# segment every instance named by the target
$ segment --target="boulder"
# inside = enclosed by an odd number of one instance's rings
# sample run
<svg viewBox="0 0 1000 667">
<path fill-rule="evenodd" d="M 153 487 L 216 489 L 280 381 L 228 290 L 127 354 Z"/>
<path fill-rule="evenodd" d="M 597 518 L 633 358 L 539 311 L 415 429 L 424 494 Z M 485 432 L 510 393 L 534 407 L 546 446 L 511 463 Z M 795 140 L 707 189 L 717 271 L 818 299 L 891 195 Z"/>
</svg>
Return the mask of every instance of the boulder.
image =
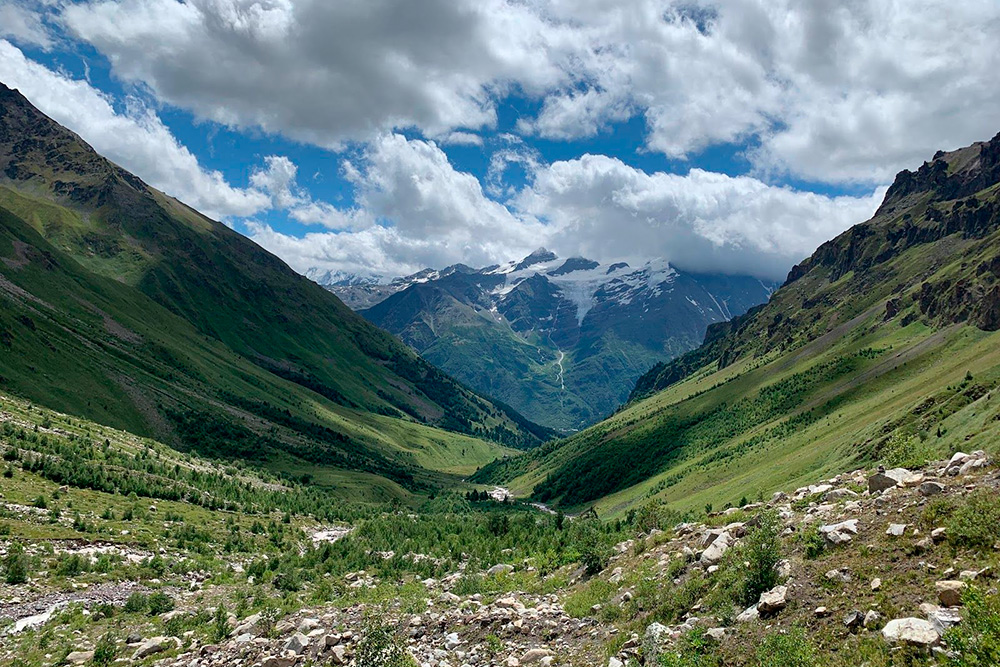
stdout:
<svg viewBox="0 0 1000 667">
<path fill-rule="evenodd" d="M 157 636 L 143 641 L 136 650 L 132 659 L 140 660 L 151 655 L 176 648 L 180 645 L 180 641 L 173 637 Z"/>
<path fill-rule="evenodd" d="M 949 629 L 961 622 L 961 618 L 957 610 L 953 609 L 941 608 L 931 604 L 925 603 L 920 607 L 926 618 L 932 625 L 937 632 L 942 635 Z"/>
<path fill-rule="evenodd" d="M 850 630 L 855 630 L 859 628 L 863 625 L 865 618 L 864 614 L 858 610 L 854 610 L 849 612 L 844 616 L 843 621 L 844 626 Z"/>
<path fill-rule="evenodd" d="M 68 663 L 76 665 L 82 664 L 88 662 L 94 657 L 94 650 L 89 650 L 87 651 L 74 651 L 68 654 L 65 659 Z"/>
<path fill-rule="evenodd" d="M 946 607 L 960 606 L 962 602 L 961 599 L 962 592 L 965 587 L 965 581 L 957 580 L 944 580 L 935 583 L 935 589 L 939 600 L 942 605 Z"/>
<path fill-rule="evenodd" d="M 858 519 L 851 519 L 835 524 L 820 526 L 818 530 L 825 538 L 828 543 L 834 546 L 844 544 L 850 542 L 853 536 L 858 534 Z"/>
<path fill-rule="evenodd" d="M 647 664 L 658 664 L 659 660 L 670 639 L 670 629 L 659 623 L 655 622 L 646 627 L 642 642 L 643 655 Z"/>
<path fill-rule="evenodd" d="M 869 610 L 865 615 L 863 622 L 863 626 L 867 629 L 871 629 L 875 627 L 880 623 L 881 619 L 881 615 L 877 611 L 873 610 Z"/>
<path fill-rule="evenodd" d="M 945 486 L 939 482 L 931 481 L 924 481 L 919 488 L 919 493 L 923 496 L 928 497 L 940 494 L 944 492 Z"/>
<path fill-rule="evenodd" d="M 509 564 L 497 564 L 488 569 L 486 573 L 489 576 L 494 576 L 502 574 L 507 574 L 513 571 L 514 567 Z"/>
<path fill-rule="evenodd" d="M 296 632 L 285 644 L 283 650 L 298 655 L 302 654 L 310 644 L 310 640 L 306 635 Z"/>
<path fill-rule="evenodd" d="M 889 642 L 922 647 L 930 647 L 936 645 L 940 640 L 940 634 L 930 622 L 921 618 L 906 618 L 894 619 L 888 622 L 882 631 L 883 637 Z"/>
<path fill-rule="evenodd" d="M 724 532 L 711 542 L 711 543 L 702 553 L 700 557 L 700 562 L 710 565 L 718 563 L 729 548 L 731 539 L 728 533 Z"/>
<path fill-rule="evenodd" d="M 551 650 L 542 648 L 533 648 L 524 653 L 520 659 L 520 664 L 526 665 L 539 662 L 544 658 L 554 655 Z"/>
<path fill-rule="evenodd" d="M 332 664 L 339 665 L 346 665 L 348 662 L 346 651 L 346 647 L 342 645 L 337 645 L 330 650 L 330 660 Z"/>
<path fill-rule="evenodd" d="M 293 667 L 297 661 L 297 656 L 273 656 L 273 655 L 264 658 L 261 663 L 262 667 Z"/>
<path fill-rule="evenodd" d="M 757 604 L 746 609 L 737 616 L 735 620 L 741 623 L 757 620 L 759 617 L 759 613 Z"/>
<path fill-rule="evenodd" d="M 897 537 L 903 536 L 907 527 L 907 524 L 902 524 L 890 523 L 888 528 L 886 534 L 890 536 Z"/>
<path fill-rule="evenodd" d="M 757 607 L 758 612 L 765 615 L 776 613 L 787 606 L 787 596 L 788 590 L 786 586 L 780 585 L 761 594 Z"/>
<path fill-rule="evenodd" d="M 847 568 L 831 569 L 825 573 L 825 578 L 830 581 L 837 581 L 843 583 L 849 583 L 852 579 L 851 573 Z"/>
<path fill-rule="evenodd" d="M 868 478 L 868 488 L 870 493 L 880 493 L 888 489 L 898 486 L 912 485 L 916 480 L 918 475 L 915 475 L 905 468 L 897 468 L 888 470 L 880 470 L 876 473 Z M 918 476 L 922 480 L 922 474 Z"/>
</svg>

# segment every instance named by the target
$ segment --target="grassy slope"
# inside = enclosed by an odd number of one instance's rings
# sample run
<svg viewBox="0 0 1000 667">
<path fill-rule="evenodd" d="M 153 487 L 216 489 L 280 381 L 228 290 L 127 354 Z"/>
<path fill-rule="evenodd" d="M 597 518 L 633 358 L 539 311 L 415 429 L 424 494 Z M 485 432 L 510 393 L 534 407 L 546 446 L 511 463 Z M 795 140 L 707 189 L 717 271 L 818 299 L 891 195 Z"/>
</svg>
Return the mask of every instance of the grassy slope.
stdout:
<svg viewBox="0 0 1000 667">
<path fill-rule="evenodd" d="M 0 254 L 6 306 L 0 313 L 3 387 L 70 414 L 90 415 L 104 423 L 186 446 L 163 413 L 168 410 L 191 410 L 222 415 L 258 433 L 267 433 L 288 447 L 282 458 L 311 445 L 301 432 L 273 420 L 260 406 L 268 406 L 310 423 L 324 425 L 348 438 L 341 450 L 329 442 L 335 453 L 352 453 L 358 447 L 363 455 L 349 467 L 363 469 L 378 463 L 363 457 L 365 451 L 375 452 L 400 468 L 434 481 L 444 481 L 417 469 L 464 475 L 505 449 L 486 441 L 341 406 L 308 389 L 275 376 L 238 355 L 219 342 L 199 334 L 189 323 L 159 306 L 133 288 L 89 272 L 48 244 L 21 220 L 0 207 Z M 322 456 L 313 458 L 312 464 L 325 462 Z"/>
<path fill-rule="evenodd" d="M 432 427 L 437 424 L 524 446 L 546 434 L 513 413 L 468 391 L 348 310 L 336 299 L 245 239 L 146 186 L 97 155 L 74 136 L 23 104 L 11 102 L 7 93 L 0 106 L 0 124 L 9 131 L 11 109 L 31 118 L 21 137 L 0 133 L 0 164 L 8 178 L 0 188 L 0 388 L 54 408 L 186 448 L 201 448 L 206 454 L 239 455 L 332 476 L 356 478 L 356 472 L 376 472 L 388 480 L 367 482 L 372 486 L 416 489 L 449 485 L 508 449 L 493 442 Z M 193 428 L 179 429 L 176 415 L 185 415 Z M 41 158 L 36 153 L 39 145 L 51 147 Z"/>
<path fill-rule="evenodd" d="M 98 155 L 77 137 L 40 113 L 17 93 L 0 87 L 0 162 L 4 175 L 0 204 L 29 223 L 40 235 L 92 272 L 131 286 L 191 324 L 199 334 L 223 343 L 227 348 L 276 375 L 312 389 L 344 407 L 408 419 L 517 446 L 531 446 L 548 437 L 547 431 L 529 423 L 511 410 L 474 394 L 412 353 L 391 336 L 370 325 L 324 289 L 292 271 L 286 264 L 239 234 L 163 194 Z"/>
<path fill-rule="evenodd" d="M 585 432 L 525 456 L 490 465 L 478 479 L 506 483 L 516 492 L 577 508 L 595 504 L 601 513 L 617 514 L 653 496 L 663 498 L 683 509 L 737 502 L 887 456 L 896 449 L 940 453 L 981 448 L 995 451 L 998 405 L 990 392 L 1000 384 L 999 334 L 983 329 L 995 329 L 997 273 L 992 269 L 1000 244 L 996 185 L 985 181 L 969 154 L 981 150 L 979 145 L 949 155 L 913 176 L 916 181 L 928 174 L 933 183 L 926 187 L 895 187 L 876 218 L 822 247 L 774 297 L 769 304 L 730 326 L 732 331 L 677 362 L 690 375 Z M 654 371 L 669 378 L 669 365 Z"/>
</svg>

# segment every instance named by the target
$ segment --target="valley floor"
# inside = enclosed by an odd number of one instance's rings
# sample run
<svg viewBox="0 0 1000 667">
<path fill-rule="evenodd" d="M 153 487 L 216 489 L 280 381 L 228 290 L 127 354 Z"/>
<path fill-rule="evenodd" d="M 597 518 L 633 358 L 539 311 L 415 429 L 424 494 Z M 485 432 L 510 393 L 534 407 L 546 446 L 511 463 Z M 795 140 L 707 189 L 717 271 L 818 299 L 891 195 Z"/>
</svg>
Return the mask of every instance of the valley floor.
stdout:
<svg viewBox="0 0 1000 667">
<path fill-rule="evenodd" d="M 553 515 L 494 497 L 441 496 L 415 512 L 325 506 L 296 483 L 179 454 L 118 432 L 14 402 L 5 404 L 0 485 L 0 664 L 17 666 L 147 664 L 182 667 L 241 665 L 285 667 L 326 664 L 454 666 L 579 665 L 848 665 L 995 664 L 1000 627 L 997 536 L 1000 525 L 1000 475 L 983 453 L 974 453 L 885 473 L 857 470 L 722 512 L 682 515 L 663 504 L 649 504 L 622 520 L 607 522 Z M 128 491 L 113 473 L 118 467 L 147 482 Z M 89 476 L 83 453 L 107 463 Z M 58 460 L 79 462 L 73 470 L 58 467 Z M 223 479 L 236 479 L 238 486 L 218 486 Z"/>
</svg>

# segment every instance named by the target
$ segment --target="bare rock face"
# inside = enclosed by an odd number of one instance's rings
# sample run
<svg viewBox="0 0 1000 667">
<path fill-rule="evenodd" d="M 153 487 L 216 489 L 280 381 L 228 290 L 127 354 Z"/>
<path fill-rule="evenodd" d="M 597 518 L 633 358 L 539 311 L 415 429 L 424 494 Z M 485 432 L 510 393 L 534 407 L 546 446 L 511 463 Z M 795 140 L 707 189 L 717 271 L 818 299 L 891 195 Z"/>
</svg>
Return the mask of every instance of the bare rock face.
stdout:
<svg viewBox="0 0 1000 667">
<path fill-rule="evenodd" d="M 717 564 L 729 548 L 731 544 L 732 540 L 728 532 L 723 532 L 715 538 L 702 554 L 700 558 L 701 562 L 710 565 Z"/>
<path fill-rule="evenodd" d="M 772 589 L 761 594 L 757 609 L 760 614 L 772 614 L 784 609 L 787 605 L 787 598 L 788 590 L 786 586 L 779 585 Z"/>
<path fill-rule="evenodd" d="M 868 488 L 870 493 L 880 493 L 888 489 L 898 486 L 910 486 L 919 485 L 923 480 L 923 475 L 920 473 L 913 473 L 904 468 L 896 468 L 887 470 L 881 470 L 868 478 Z"/>
<path fill-rule="evenodd" d="M 961 606 L 961 594 L 965 587 L 965 582 L 958 580 L 947 580 L 936 582 L 935 587 L 940 603 L 946 607 Z"/>
<path fill-rule="evenodd" d="M 887 641 L 894 643 L 923 647 L 930 647 L 936 645 L 940 640 L 940 635 L 931 622 L 923 619 L 915 618 L 901 618 L 889 621 L 883 629 L 882 634 Z"/>
<path fill-rule="evenodd" d="M 851 541 L 854 535 L 858 534 L 858 519 L 851 519 L 835 524 L 821 526 L 818 530 L 826 539 L 829 544 L 835 546 L 847 543 Z"/>
</svg>

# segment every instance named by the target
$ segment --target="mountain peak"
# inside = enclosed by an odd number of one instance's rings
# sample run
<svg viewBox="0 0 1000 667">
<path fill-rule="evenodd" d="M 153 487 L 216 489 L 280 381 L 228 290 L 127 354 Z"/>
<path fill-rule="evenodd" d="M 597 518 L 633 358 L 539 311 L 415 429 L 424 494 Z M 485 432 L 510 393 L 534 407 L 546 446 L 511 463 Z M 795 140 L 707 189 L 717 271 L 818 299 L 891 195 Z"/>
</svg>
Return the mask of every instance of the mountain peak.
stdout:
<svg viewBox="0 0 1000 667">
<path fill-rule="evenodd" d="M 514 270 L 522 270 L 541 263 L 552 261 L 559 259 L 557 255 L 543 247 L 540 247 L 527 256 L 520 262 L 516 265 Z"/>
</svg>

